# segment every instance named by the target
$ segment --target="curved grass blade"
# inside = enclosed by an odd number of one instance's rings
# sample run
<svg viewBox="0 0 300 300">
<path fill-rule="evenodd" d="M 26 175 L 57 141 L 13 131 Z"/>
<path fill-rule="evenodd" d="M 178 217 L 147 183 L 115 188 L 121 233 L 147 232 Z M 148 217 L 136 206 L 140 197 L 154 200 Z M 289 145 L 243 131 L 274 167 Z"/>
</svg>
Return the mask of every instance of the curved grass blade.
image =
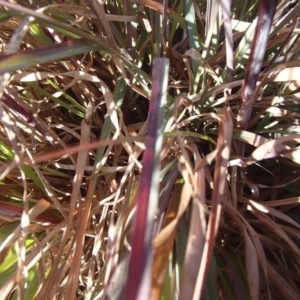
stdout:
<svg viewBox="0 0 300 300">
<path fill-rule="evenodd" d="M 211 258 L 213 254 L 213 250 L 219 226 L 222 207 L 222 203 L 224 199 L 225 188 L 226 184 L 227 164 L 229 159 L 231 146 L 233 123 L 230 115 L 224 108 L 221 115 L 216 116 L 219 120 L 220 125 L 219 134 L 217 145 L 217 155 L 213 185 L 214 187 L 212 197 L 212 206 L 209 219 L 207 233 L 200 267 L 199 269 L 197 283 L 194 291 L 193 298 L 194 300 L 199 299 L 203 290 L 205 281 L 210 267 Z"/>
</svg>

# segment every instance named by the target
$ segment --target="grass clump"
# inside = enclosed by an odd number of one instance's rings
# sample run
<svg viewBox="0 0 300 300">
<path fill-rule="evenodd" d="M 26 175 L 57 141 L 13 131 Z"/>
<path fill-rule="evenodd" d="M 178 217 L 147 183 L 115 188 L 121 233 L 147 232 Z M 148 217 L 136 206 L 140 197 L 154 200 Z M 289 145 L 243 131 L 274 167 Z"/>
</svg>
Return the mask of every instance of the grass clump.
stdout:
<svg viewBox="0 0 300 300">
<path fill-rule="evenodd" d="M 300 130 L 299 125 L 299 22 L 300 5 L 295 1 L 169 1 L 159 2 L 147 0 L 119 1 L 21 1 L 9 2 L 0 0 L 0 84 L 0 158 L 0 235 L 0 293 L 4 299 L 284 299 L 299 299 L 299 227 Z"/>
</svg>

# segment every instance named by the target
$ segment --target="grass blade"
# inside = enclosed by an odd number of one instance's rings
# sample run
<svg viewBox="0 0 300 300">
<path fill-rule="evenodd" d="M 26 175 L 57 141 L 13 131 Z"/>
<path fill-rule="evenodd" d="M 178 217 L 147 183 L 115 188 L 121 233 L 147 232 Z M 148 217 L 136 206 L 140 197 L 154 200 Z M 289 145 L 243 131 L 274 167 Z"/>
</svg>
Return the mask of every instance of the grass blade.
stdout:
<svg viewBox="0 0 300 300">
<path fill-rule="evenodd" d="M 160 58 L 155 58 L 153 64 L 153 82 L 148 123 L 148 133 L 146 139 L 146 148 L 143 159 L 144 165 L 140 183 L 137 194 L 137 211 L 133 229 L 132 248 L 129 264 L 128 275 L 129 280 L 127 282 L 125 292 L 125 298 L 135 300 L 135 299 L 148 298 L 150 293 L 152 253 L 151 249 L 152 233 L 155 212 L 158 204 L 159 166 L 159 159 L 162 140 L 163 109 L 166 98 L 167 81 L 168 77 L 169 63 L 168 59 Z"/>
<path fill-rule="evenodd" d="M 274 15 L 277 2 L 277 0 L 262 0 L 260 3 L 258 15 L 258 20 L 256 28 L 253 43 L 252 41 L 251 51 L 247 67 L 245 79 L 242 90 L 242 101 L 238 116 L 237 117 L 237 128 L 242 129 L 246 129 L 250 116 L 255 99 L 255 90 L 257 82 L 258 76 L 260 72 L 267 45 L 268 38 Z"/>
</svg>

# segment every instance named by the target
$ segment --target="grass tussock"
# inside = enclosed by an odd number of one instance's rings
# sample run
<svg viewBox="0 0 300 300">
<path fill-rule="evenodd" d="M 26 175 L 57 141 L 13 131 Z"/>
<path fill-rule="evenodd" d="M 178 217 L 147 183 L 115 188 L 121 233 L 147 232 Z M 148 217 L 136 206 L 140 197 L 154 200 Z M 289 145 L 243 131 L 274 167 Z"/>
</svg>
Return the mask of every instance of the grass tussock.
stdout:
<svg viewBox="0 0 300 300">
<path fill-rule="evenodd" d="M 300 219 L 299 215 L 300 183 L 300 83 L 299 79 L 300 5 L 297 1 L 228 1 L 174 1 L 130 0 L 118 1 L 0 1 L 0 185 L 0 296 L 5 299 L 299 299 L 300 293 Z"/>
</svg>

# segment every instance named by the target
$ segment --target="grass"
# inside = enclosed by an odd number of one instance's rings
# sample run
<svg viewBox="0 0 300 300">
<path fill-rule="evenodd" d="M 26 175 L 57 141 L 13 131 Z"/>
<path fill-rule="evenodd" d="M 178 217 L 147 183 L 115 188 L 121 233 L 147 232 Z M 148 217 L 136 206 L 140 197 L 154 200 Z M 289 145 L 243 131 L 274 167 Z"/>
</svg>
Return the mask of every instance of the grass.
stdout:
<svg viewBox="0 0 300 300">
<path fill-rule="evenodd" d="M 168 1 L 158 2 L 150 0 L 98 1 L 0 1 L 0 120 L 0 294 L 3 299 L 283 299 L 299 299 L 300 235 L 299 201 L 300 196 L 299 59 L 299 21 L 300 5 L 295 1 Z"/>
</svg>

